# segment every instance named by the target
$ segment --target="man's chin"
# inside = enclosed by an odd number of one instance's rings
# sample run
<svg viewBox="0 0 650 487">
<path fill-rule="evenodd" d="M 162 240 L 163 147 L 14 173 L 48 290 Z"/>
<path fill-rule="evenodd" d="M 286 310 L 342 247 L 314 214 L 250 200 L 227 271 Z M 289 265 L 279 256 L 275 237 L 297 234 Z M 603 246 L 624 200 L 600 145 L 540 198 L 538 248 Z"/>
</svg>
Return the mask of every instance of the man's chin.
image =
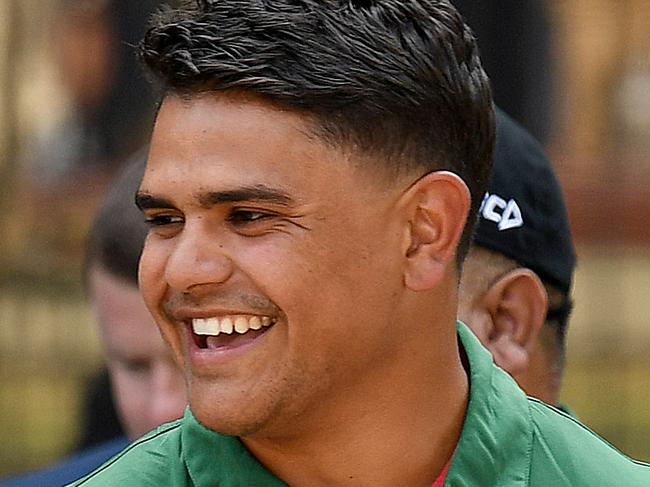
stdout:
<svg viewBox="0 0 650 487">
<path fill-rule="evenodd" d="M 241 399 L 217 400 L 210 401 L 205 399 L 205 394 L 202 399 L 194 400 L 190 399 L 190 408 L 197 421 L 206 428 L 224 435 L 241 437 L 254 436 L 265 429 L 268 422 L 269 415 L 264 413 L 265 408 L 256 407 L 249 401 Z"/>
</svg>

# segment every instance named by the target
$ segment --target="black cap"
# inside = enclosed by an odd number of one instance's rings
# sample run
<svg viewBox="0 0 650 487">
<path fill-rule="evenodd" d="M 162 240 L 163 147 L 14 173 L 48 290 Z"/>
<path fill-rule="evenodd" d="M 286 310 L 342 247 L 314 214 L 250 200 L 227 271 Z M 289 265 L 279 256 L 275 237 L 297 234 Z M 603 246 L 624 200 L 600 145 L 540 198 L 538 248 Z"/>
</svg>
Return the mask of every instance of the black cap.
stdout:
<svg viewBox="0 0 650 487">
<path fill-rule="evenodd" d="M 502 112 L 497 109 L 497 139 L 492 179 L 479 212 L 479 219 L 474 238 L 476 244 L 504 255 L 531 269 L 545 281 L 556 286 L 566 294 L 570 291 L 576 260 L 567 213 L 561 188 L 550 163 L 537 141 L 520 126 Z"/>
</svg>

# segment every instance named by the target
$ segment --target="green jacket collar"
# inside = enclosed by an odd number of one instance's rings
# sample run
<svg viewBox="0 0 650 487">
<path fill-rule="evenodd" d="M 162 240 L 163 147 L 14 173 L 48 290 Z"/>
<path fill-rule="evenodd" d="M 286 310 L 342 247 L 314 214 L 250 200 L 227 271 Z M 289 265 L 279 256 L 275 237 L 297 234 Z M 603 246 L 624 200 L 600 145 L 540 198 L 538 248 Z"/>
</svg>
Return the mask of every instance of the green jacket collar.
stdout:
<svg viewBox="0 0 650 487">
<path fill-rule="evenodd" d="M 533 437 L 532 424 L 527 400 L 524 394 L 510 377 L 496 368 L 491 355 L 479 342 L 472 332 L 460 321 L 457 325 L 458 336 L 469 361 L 470 375 L 470 397 L 465 422 L 448 477 L 449 485 L 527 485 L 531 455 Z"/>
<path fill-rule="evenodd" d="M 282 486 L 287 487 L 285 483 L 275 477 L 258 462 L 248 451 L 238 438 L 221 435 L 206 428 L 197 421 L 188 407 L 185 413 L 181 435 L 182 457 L 194 485 L 199 486 L 214 485 L 214 474 L 218 471 L 220 487 L 232 487 L 246 485 L 276 487 Z"/>
</svg>

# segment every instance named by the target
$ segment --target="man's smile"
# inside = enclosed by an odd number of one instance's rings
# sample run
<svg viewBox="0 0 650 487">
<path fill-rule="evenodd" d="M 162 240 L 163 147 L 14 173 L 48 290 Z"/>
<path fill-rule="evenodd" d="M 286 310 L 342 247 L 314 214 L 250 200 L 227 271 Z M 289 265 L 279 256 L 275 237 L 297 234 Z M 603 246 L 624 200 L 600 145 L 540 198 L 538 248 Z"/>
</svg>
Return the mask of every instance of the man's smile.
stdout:
<svg viewBox="0 0 650 487">
<path fill-rule="evenodd" d="M 274 320 L 268 316 L 243 316 L 232 316 L 204 318 L 197 318 L 192 320 L 192 328 L 195 334 L 200 335 L 217 336 L 221 333 L 229 334 L 235 333 L 243 334 L 251 330 L 258 330 L 263 327 L 270 326 Z"/>
<path fill-rule="evenodd" d="M 209 349 L 213 350 L 226 347 L 233 348 L 255 339 L 267 331 L 268 327 L 272 326 L 277 320 L 269 316 L 249 315 L 226 315 L 221 317 L 199 318 L 195 318 L 191 320 L 191 326 L 193 334 L 194 342 L 200 349 Z"/>
<path fill-rule="evenodd" d="M 183 337 L 187 355 L 195 371 L 201 370 L 205 372 L 232 360 L 247 354 L 266 340 L 261 340 L 284 316 L 279 307 L 268 298 L 260 294 L 222 289 L 215 289 L 215 285 L 195 286 L 192 292 L 169 292 L 162 304 L 161 311 L 167 320 Z"/>
</svg>

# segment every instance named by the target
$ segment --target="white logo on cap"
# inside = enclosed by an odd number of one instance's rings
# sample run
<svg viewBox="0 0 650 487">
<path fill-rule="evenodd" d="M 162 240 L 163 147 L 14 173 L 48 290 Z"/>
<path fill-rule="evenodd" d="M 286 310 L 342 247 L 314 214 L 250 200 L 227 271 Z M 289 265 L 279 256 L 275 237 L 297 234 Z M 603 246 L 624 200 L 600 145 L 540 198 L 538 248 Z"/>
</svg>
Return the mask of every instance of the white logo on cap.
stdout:
<svg viewBox="0 0 650 487">
<path fill-rule="evenodd" d="M 514 199 L 507 201 L 495 194 L 486 193 L 480 208 L 479 213 L 487 220 L 495 222 L 499 231 L 502 231 L 523 226 L 524 222 L 520 208 Z"/>
</svg>

